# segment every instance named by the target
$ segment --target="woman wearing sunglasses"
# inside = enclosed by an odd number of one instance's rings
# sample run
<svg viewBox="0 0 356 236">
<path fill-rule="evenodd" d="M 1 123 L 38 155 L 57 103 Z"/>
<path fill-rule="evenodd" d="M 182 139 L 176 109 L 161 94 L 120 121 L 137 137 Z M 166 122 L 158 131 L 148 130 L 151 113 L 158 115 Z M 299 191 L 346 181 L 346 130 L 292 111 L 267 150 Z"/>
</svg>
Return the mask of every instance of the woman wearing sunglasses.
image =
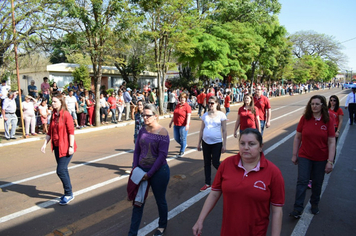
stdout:
<svg viewBox="0 0 356 236">
<path fill-rule="evenodd" d="M 203 150 L 204 163 L 205 181 L 205 185 L 199 191 L 204 191 L 211 188 L 211 163 L 218 170 L 220 163 L 220 157 L 222 152 L 223 154 L 226 150 L 226 139 L 227 141 L 226 122 L 227 118 L 225 114 L 221 111 L 220 106 L 219 99 L 215 96 L 211 96 L 208 101 L 208 111 L 201 117 L 202 121 L 201 127 L 199 135 L 197 150 L 199 151 Z"/>
<path fill-rule="evenodd" d="M 170 176 L 170 170 L 166 160 L 168 153 L 169 145 L 170 141 L 168 131 L 158 123 L 158 114 L 154 104 L 146 104 L 143 108 L 142 116 L 144 119 L 145 126 L 140 129 L 136 141 L 133 162 L 133 172 L 137 167 L 139 171 L 143 171 L 143 176 L 140 182 L 148 181 L 150 185 L 157 204 L 159 216 L 158 225 L 158 229 L 155 231 L 154 236 L 163 235 L 167 226 L 168 216 L 168 209 L 166 199 L 166 192 Z M 142 217 L 145 201 L 138 204 L 134 201 L 130 229 L 128 236 L 133 236 L 137 235 Z"/>
<path fill-rule="evenodd" d="M 331 95 L 329 101 L 328 106 L 329 110 L 328 110 L 330 115 L 334 117 L 335 135 L 335 146 L 336 148 L 338 138 L 340 134 L 340 131 L 342 126 L 342 122 L 344 114 L 342 109 L 339 106 L 339 100 L 337 96 L 335 95 Z M 335 152 L 335 157 L 336 155 L 336 150 Z M 334 161 L 335 163 L 335 158 Z"/>
</svg>

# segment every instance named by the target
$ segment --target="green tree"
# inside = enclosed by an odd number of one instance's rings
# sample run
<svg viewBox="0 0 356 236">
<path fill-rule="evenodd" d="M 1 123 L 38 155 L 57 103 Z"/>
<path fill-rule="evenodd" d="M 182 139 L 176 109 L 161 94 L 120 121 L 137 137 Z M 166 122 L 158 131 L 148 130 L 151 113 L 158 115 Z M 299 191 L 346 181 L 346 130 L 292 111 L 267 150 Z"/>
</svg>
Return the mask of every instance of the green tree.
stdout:
<svg viewBox="0 0 356 236">
<path fill-rule="evenodd" d="M 144 32 L 142 33 L 150 39 L 153 45 L 155 69 L 158 75 L 159 102 L 164 100 L 164 90 L 167 70 L 174 65 L 172 55 L 173 50 L 179 47 L 180 43 L 187 40 L 187 32 L 189 28 L 194 28 L 197 23 L 197 17 L 195 11 L 192 11 L 192 2 L 184 0 L 161 0 L 157 1 L 143 0 L 135 0 L 139 7 L 142 15 L 145 15 L 145 19 L 142 25 Z M 163 102 L 160 102 L 159 106 L 160 114 L 163 114 Z"/>
<path fill-rule="evenodd" d="M 86 42 L 81 46 L 83 53 L 89 55 L 92 63 L 96 100 L 96 125 L 100 127 L 100 112 L 99 114 L 100 106 L 100 92 L 102 73 L 102 67 L 104 63 L 104 56 L 112 49 L 111 44 L 107 43 L 115 28 L 119 34 L 120 30 L 125 30 L 125 28 L 120 28 L 125 19 L 124 18 L 120 19 L 121 14 L 127 6 L 127 2 L 118 0 L 110 0 L 106 1 L 102 0 L 57 0 L 58 7 L 60 8 L 58 16 L 64 20 L 65 24 L 59 26 L 64 29 L 73 34 L 75 31 L 79 42 Z"/>
<path fill-rule="evenodd" d="M 83 82 L 84 88 L 88 90 L 90 90 L 91 83 L 91 79 L 89 75 L 89 71 L 87 65 L 80 64 L 79 67 L 75 68 L 75 69 L 72 73 L 74 80 L 74 82 L 80 83 L 78 82 Z"/>
</svg>

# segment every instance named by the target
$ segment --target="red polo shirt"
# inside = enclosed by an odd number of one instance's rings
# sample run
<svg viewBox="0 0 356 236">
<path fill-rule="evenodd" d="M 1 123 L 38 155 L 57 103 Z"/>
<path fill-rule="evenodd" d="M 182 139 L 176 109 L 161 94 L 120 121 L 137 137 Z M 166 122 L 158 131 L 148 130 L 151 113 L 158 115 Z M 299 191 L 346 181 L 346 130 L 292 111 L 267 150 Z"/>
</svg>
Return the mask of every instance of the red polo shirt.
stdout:
<svg viewBox="0 0 356 236">
<path fill-rule="evenodd" d="M 244 105 L 241 107 L 240 107 L 238 111 L 238 115 L 240 116 L 240 130 L 243 130 L 247 128 L 252 128 L 257 129 L 256 124 L 256 119 L 258 115 L 259 117 L 259 110 L 256 106 L 255 108 L 256 112 L 256 115 L 251 112 L 251 110 L 247 110 Z"/>
<path fill-rule="evenodd" d="M 212 96 L 214 96 L 214 93 L 210 92 L 206 95 L 206 103 L 208 103 L 209 98 Z"/>
<path fill-rule="evenodd" d="M 328 159 L 328 137 L 335 137 L 334 119 L 331 115 L 328 123 L 323 123 L 322 118 L 317 121 L 314 117 L 307 121 L 304 116 L 302 116 L 297 127 L 297 132 L 300 132 L 302 134 L 301 145 L 299 149 L 299 157 L 306 158 L 315 161 L 324 161 Z"/>
<path fill-rule="evenodd" d="M 329 109 L 328 112 L 329 110 L 329 115 L 332 116 L 333 116 L 335 122 L 334 124 L 335 128 L 338 128 L 339 124 L 339 118 L 340 114 L 342 116 L 344 116 L 343 110 L 340 107 L 337 111 L 336 113 L 334 110 Z"/>
<path fill-rule="evenodd" d="M 254 98 L 254 103 L 255 107 L 259 108 L 260 114 L 260 120 L 266 120 L 266 115 L 267 117 L 266 110 L 271 108 L 270 103 L 268 98 L 262 95 L 260 96 L 262 97 L 258 98 L 255 95 Z"/>
<path fill-rule="evenodd" d="M 221 191 L 223 198 L 223 219 L 221 231 L 221 236 L 243 236 L 250 235 L 259 236 L 266 235 L 269 222 L 270 209 L 271 205 L 283 207 L 285 200 L 285 194 L 283 177 L 279 169 L 261 153 L 261 158 L 259 163 L 254 170 L 246 173 L 244 169 L 238 166 L 241 158 L 240 154 L 229 157 L 222 162 L 217 171 L 212 187 L 212 191 Z"/>
<path fill-rule="evenodd" d="M 197 100 L 198 104 L 204 104 L 204 102 L 206 98 L 206 94 L 202 92 L 203 93 L 201 93 L 197 96 Z"/>
<path fill-rule="evenodd" d="M 227 108 L 231 107 L 230 106 L 230 100 L 231 100 L 229 95 L 226 95 L 224 103 L 226 103 L 223 105 Z"/>
<path fill-rule="evenodd" d="M 191 108 L 187 102 L 185 102 L 182 106 L 181 103 L 178 103 L 175 108 L 173 116 L 174 125 L 177 126 L 186 126 L 187 122 L 187 117 L 188 113 L 191 113 Z"/>
</svg>

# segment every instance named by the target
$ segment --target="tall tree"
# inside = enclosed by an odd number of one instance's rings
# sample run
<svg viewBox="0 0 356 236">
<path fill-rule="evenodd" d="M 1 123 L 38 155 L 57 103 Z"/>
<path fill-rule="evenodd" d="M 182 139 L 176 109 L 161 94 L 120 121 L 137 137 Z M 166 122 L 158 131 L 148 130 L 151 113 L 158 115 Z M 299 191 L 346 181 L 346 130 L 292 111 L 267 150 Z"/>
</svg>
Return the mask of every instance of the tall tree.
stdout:
<svg viewBox="0 0 356 236">
<path fill-rule="evenodd" d="M 19 55 L 20 57 L 27 54 L 31 53 L 36 50 L 41 40 L 40 36 L 46 27 L 50 27 L 50 24 L 46 25 L 44 20 L 43 13 L 47 7 L 46 2 L 48 1 L 26 0 L 14 2 L 15 21 L 17 36 L 17 40 Z M 13 35 L 11 11 L 11 0 L 4 0 L 0 2 L 0 76 L 7 71 L 12 71 L 14 67 L 13 61 L 11 53 L 13 49 Z"/>
<path fill-rule="evenodd" d="M 194 28 L 197 23 L 196 12 L 191 10 L 193 1 L 179 0 L 160 0 L 156 1 L 146 0 L 135 0 L 145 18 L 143 25 L 144 33 L 152 42 L 154 51 L 154 56 L 155 68 L 158 75 L 159 107 L 160 112 L 162 115 L 163 111 L 164 92 L 166 76 L 169 67 L 175 66 L 175 63 L 172 63 L 172 52 L 182 41 L 186 40 L 187 34 L 186 34 L 189 28 Z"/>
<path fill-rule="evenodd" d="M 125 20 L 125 17 L 119 19 L 128 3 L 123 0 L 110 0 L 106 1 L 102 0 L 57 0 L 57 4 L 61 9 L 58 13 L 58 17 L 62 17 L 64 24 L 59 26 L 61 28 L 71 33 L 75 32 L 77 36 L 83 38 L 79 41 L 85 42 L 85 44 L 81 45 L 84 53 L 89 55 L 92 63 L 93 74 L 95 86 L 96 104 L 96 125 L 100 127 L 100 112 L 100 91 L 102 75 L 102 67 L 104 63 L 104 57 L 106 53 L 111 50 L 111 45 L 106 43 L 113 33 L 113 29 L 118 30 L 126 30 L 124 27 L 120 28 Z"/>
<path fill-rule="evenodd" d="M 318 33 L 313 31 L 300 31 L 290 35 L 290 39 L 294 44 L 293 49 L 293 53 L 297 58 L 301 58 L 305 55 L 308 55 L 316 57 L 319 56 L 324 60 L 328 60 L 333 62 L 339 65 L 343 65 L 345 57 L 341 51 L 343 46 L 332 36 L 327 35 Z"/>
</svg>

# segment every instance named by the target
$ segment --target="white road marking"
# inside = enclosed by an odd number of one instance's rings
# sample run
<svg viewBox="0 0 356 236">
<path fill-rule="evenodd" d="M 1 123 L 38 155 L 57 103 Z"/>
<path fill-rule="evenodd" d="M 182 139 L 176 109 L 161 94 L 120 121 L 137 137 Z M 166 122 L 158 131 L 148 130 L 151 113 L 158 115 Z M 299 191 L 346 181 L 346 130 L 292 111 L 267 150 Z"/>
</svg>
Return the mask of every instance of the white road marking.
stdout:
<svg viewBox="0 0 356 236">
<path fill-rule="evenodd" d="M 51 200 L 50 200 L 37 205 L 8 215 L 0 218 L 0 223 L 3 223 L 8 221 L 19 217 L 36 211 L 53 205 L 58 203 L 60 198 L 56 198 Z M 124 176 L 117 177 L 109 180 L 89 187 L 78 191 L 73 193 L 75 197 L 94 190 L 105 186 L 125 178 L 129 176 L 130 175 L 122 175 Z"/>
<path fill-rule="evenodd" d="M 19 217 L 52 205 L 58 203 L 59 197 L 40 204 L 14 213 L 0 218 L 0 223 L 2 223 Z M 173 209 L 169 213 L 172 218 L 185 210 L 207 195 L 209 193 L 206 191 L 196 195 L 190 199 Z M 75 197 L 80 195 L 107 185 L 128 177 L 130 175 L 124 175 L 109 180 L 75 192 L 74 193 Z M 73 169 L 93 163 L 111 158 L 128 153 L 134 152 L 133 150 L 129 150 L 121 153 L 111 155 L 88 162 L 76 165 L 69 167 L 69 169 Z M 10 186 L 16 184 L 43 177 L 55 173 L 55 171 L 51 171 L 46 173 L 28 178 L 3 185 L 0 186 L 2 188 Z M 285 142 L 295 134 L 295 131 L 290 134 L 269 148 L 263 153 L 266 155 L 273 150 Z M 143 233 L 147 232 L 146 234 L 152 231 L 156 227 L 158 219 L 146 226 L 139 231 Z M 346 136 L 344 131 L 338 146 L 338 150 L 342 150 L 339 147 L 340 143 L 343 143 L 342 138 Z M 186 152 L 188 154 L 197 151 L 197 149 L 193 149 Z M 298 109 L 284 115 L 283 117 L 295 112 L 303 108 Z M 199 133 L 199 131 L 191 133 L 187 136 L 193 135 Z M 168 162 L 176 158 L 172 157 L 167 160 Z M 270 120 L 273 121 L 279 119 L 280 117 Z M 148 231 L 144 230 L 145 229 L 149 230 L 152 226 L 154 228 Z M 233 137 L 233 135 L 229 135 L 227 138 Z M 230 122 L 227 124 L 232 124 L 236 122 Z M 172 137 L 171 141 L 175 140 Z M 323 192 L 325 189 L 323 187 Z M 325 178 L 328 179 L 328 176 Z"/>
</svg>

